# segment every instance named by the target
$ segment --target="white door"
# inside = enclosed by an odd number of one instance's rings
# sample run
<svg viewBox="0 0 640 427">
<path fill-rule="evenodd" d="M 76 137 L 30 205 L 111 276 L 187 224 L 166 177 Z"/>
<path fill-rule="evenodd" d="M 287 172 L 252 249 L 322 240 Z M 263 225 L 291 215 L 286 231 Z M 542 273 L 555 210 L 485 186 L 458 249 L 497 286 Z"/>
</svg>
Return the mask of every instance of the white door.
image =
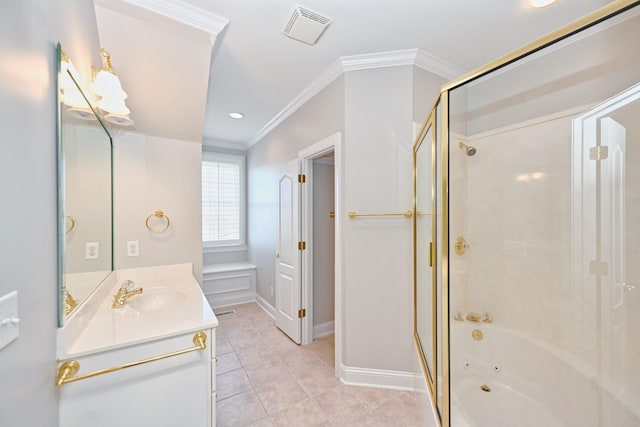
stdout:
<svg viewBox="0 0 640 427">
<path fill-rule="evenodd" d="M 297 314 L 301 306 L 300 253 L 298 246 L 300 232 L 299 223 L 299 196 L 300 186 L 298 182 L 299 161 L 296 159 L 289 162 L 285 171 L 280 175 L 278 192 L 279 198 L 278 225 L 278 249 L 276 261 L 276 325 L 294 341 L 300 345 L 301 339 L 301 320 Z"/>
</svg>

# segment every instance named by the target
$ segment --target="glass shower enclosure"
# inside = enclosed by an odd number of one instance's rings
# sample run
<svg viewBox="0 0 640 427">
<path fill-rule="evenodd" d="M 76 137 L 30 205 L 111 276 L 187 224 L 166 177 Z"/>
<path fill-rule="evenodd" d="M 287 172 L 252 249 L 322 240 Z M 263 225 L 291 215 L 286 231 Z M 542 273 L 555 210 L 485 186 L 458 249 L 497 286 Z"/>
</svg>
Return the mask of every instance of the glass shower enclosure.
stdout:
<svg viewBox="0 0 640 427">
<path fill-rule="evenodd" d="M 414 219 L 415 339 L 427 383 L 442 426 L 465 427 L 640 426 L 640 182 L 640 9 L 638 1 L 617 1 L 444 87 L 414 146 L 415 206 Z"/>
</svg>

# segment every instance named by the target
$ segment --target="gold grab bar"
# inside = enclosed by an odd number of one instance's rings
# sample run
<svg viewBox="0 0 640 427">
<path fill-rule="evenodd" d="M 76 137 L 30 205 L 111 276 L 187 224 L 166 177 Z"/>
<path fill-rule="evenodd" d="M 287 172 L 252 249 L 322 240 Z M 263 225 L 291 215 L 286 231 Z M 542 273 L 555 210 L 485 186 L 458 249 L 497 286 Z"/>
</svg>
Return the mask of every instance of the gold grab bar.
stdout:
<svg viewBox="0 0 640 427">
<path fill-rule="evenodd" d="M 79 372 L 80 364 L 75 360 L 69 360 L 62 363 L 59 368 L 56 382 L 56 386 L 60 387 L 65 384 L 97 376 L 148 363 L 192 352 L 206 349 L 206 344 L 207 336 L 205 332 L 197 332 L 193 337 L 193 341 L 195 347 L 145 359 L 120 365 L 113 367 L 100 370 L 77 376 L 73 376 Z"/>
<path fill-rule="evenodd" d="M 406 218 L 411 218 L 413 214 L 412 213 L 411 211 L 408 211 L 400 213 L 387 213 L 365 214 L 359 214 L 353 211 L 348 213 L 349 219 L 353 219 L 357 217 L 375 217 L 396 216 L 403 216 Z"/>
</svg>

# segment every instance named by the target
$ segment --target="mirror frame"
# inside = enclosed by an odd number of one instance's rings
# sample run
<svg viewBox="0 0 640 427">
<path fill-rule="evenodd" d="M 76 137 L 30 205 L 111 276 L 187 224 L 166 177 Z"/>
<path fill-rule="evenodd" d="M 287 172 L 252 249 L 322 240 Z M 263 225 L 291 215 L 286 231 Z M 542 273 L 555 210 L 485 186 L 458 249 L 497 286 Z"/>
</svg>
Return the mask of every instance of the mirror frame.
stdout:
<svg viewBox="0 0 640 427">
<path fill-rule="evenodd" d="M 59 42 L 56 46 L 57 71 L 56 92 L 57 153 L 57 252 L 58 320 L 58 327 L 64 326 L 64 320 L 76 310 L 72 310 L 67 313 L 65 311 L 66 288 L 65 283 L 66 226 L 65 205 L 65 183 L 63 127 L 63 105 L 61 80 L 63 71 L 62 65 L 63 61 L 68 58 Z M 114 263 L 114 246 L 113 220 L 114 216 L 113 201 L 113 138 L 102 116 L 91 101 L 82 85 L 67 68 L 68 75 L 81 93 L 95 117 L 99 125 L 104 131 L 109 141 L 109 166 L 110 172 L 109 181 L 110 187 L 109 191 L 110 217 L 110 249 L 108 253 L 110 258 L 109 271 L 113 271 Z M 88 294 L 89 295 L 100 285 L 108 275 L 99 280 Z M 76 301 L 79 306 L 83 301 Z M 68 63 L 72 68 L 72 64 L 69 59 Z"/>
</svg>

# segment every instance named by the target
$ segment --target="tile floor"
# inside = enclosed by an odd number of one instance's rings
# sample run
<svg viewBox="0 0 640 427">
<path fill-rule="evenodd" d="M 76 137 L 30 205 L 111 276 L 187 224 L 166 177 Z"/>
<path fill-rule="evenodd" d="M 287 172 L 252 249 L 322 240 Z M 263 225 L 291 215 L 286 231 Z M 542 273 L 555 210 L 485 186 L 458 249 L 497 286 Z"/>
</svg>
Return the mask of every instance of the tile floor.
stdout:
<svg viewBox="0 0 640 427">
<path fill-rule="evenodd" d="M 294 343 L 275 326 L 274 320 L 255 303 L 249 303 L 214 310 L 218 313 L 235 309 L 235 314 L 219 315 L 220 326 L 217 331 L 217 427 L 266 426 L 288 426 L 303 427 L 322 426 L 413 427 L 433 426 L 427 396 L 418 393 L 344 385 L 334 375 L 334 352 L 333 335 L 321 338 L 306 346 L 299 346 Z"/>
</svg>

